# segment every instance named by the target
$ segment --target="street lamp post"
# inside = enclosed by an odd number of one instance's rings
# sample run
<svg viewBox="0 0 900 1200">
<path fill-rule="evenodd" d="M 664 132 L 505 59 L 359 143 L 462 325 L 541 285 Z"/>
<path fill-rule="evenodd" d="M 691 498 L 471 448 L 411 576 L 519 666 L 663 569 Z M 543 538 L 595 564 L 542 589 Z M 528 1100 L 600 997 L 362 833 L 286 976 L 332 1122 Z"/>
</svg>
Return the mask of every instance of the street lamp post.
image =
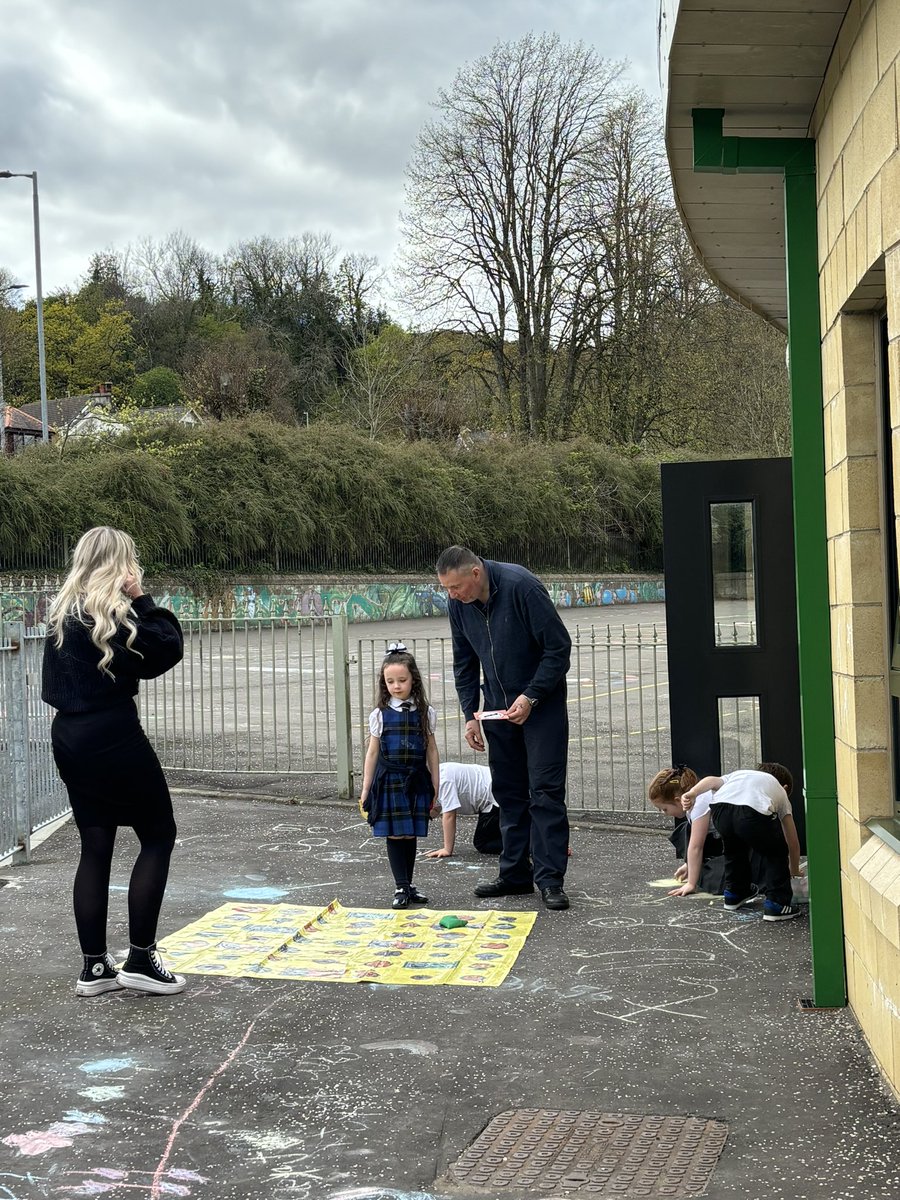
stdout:
<svg viewBox="0 0 900 1200">
<path fill-rule="evenodd" d="M 38 181 L 37 172 L 25 173 L 16 173 L 8 171 L 0 171 L 0 178 L 28 178 L 32 180 L 36 299 L 37 313 L 37 329 L 41 409 L 42 441 L 49 442 L 49 433 L 44 334 L 39 215 Z"/>
<path fill-rule="evenodd" d="M 3 375 L 2 341 L 0 341 L 0 409 L 2 409 L 5 403 Z M 4 295 L 11 291 L 19 290 L 24 288 L 28 285 L 23 284 L 14 283 L 3 286 L 0 290 Z"/>
</svg>

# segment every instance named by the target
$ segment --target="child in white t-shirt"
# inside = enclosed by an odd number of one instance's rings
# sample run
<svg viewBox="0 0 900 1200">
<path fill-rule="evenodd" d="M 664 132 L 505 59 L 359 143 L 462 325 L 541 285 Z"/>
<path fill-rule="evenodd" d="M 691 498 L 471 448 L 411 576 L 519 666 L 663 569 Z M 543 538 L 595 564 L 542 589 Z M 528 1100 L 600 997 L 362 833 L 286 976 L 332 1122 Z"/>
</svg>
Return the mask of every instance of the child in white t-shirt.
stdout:
<svg viewBox="0 0 900 1200">
<path fill-rule="evenodd" d="M 754 770 L 740 770 L 721 777 L 704 777 L 683 793 L 682 804 L 687 812 L 708 792 L 714 792 L 709 810 L 724 847 L 725 865 L 724 907 L 732 912 L 756 897 L 751 882 L 750 854 L 753 849 L 761 856 L 765 867 L 763 921 L 783 921 L 798 916 L 801 909 L 792 903 L 792 876 L 800 875 L 800 847 L 789 798 L 793 779 L 787 768 L 777 763 L 762 763 Z"/>
<path fill-rule="evenodd" d="M 499 820 L 499 808 L 492 794 L 490 769 L 486 766 L 443 761 L 440 765 L 440 780 L 438 798 L 442 813 L 443 847 L 424 853 L 423 858 L 447 858 L 454 854 L 458 816 L 478 816 L 473 836 L 473 848 L 480 853 L 499 854 L 502 848 Z"/>
<path fill-rule="evenodd" d="M 686 815 L 682 803 L 682 794 L 698 782 L 696 772 L 684 765 L 662 769 L 651 780 L 648 791 L 649 799 L 659 811 L 680 821 L 669 839 L 684 862 L 674 873 L 679 886 L 668 893 L 672 896 L 685 896 L 697 891 L 721 893 L 723 872 L 722 844 L 711 821 L 710 804 L 714 793 L 706 792 L 699 796 Z"/>
</svg>

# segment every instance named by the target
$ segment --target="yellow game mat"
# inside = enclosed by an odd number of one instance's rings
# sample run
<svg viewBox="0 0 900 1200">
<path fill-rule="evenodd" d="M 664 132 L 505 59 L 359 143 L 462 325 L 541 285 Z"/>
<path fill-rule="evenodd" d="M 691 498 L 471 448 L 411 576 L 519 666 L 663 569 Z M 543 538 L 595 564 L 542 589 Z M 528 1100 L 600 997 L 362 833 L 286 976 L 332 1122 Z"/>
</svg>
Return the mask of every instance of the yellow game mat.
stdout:
<svg viewBox="0 0 900 1200">
<path fill-rule="evenodd" d="M 386 910 L 345 908 L 336 899 L 325 907 L 227 903 L 159 942 L 170 969 L 192 974 L 352 983 L 497 987 L 509 973 L 536 919 L 536 914 L 485 910 L 448 912 L 428 909 Z M 468 922 L 464 927 L 450 930 L 440 927 L 441 918 L 452 915 Z"/>
</svg>

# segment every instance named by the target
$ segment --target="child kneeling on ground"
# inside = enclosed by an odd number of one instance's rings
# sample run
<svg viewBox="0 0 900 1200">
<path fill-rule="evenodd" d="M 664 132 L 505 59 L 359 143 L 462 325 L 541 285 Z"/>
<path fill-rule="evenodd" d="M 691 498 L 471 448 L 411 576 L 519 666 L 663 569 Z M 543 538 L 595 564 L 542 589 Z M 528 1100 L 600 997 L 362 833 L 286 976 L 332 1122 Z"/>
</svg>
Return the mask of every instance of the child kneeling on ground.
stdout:
<svg viewBox="0 0 900 1200">
<path fill-rule="evenodd" d="M 676 826 L 669 838 L 683 864 L 674 873 L 681 886 L 668 892 L 672 896 L 686 896 L 698 890 L 713 894 L 722 894 L 724 871 L 723 844 L 711 822 L 710 806 L 714 793 L 706 792 L 699 796 L 686 814 L 682 802 L 682 795 L 699 781 L 696 773 L 688 766 L 680 765 L 659 771 L 650 782 L 648 794 L 650 800 L 659 811 L 676 819 Z"/>
<path fill-rule="evenodd" d="M 789 799 L 792 783 L 791 772 L 779 763 L 762 763 L 754 770 L 738 770 L 722 777 L 706 776 L 683 793 L 682 804 L 686 812 L 691 809 L 697 798 L 708 792 L 714 792 L 710 809 L 717 831 L 723 842 L 725 863 L 724 908 L 732 912 L 756 898 L 751 883 L 750 853 L 754 849 L 761 857 L 765 867 L 763 921 L 785 921 L 800 915 L 800 908 L 792 903 L 792 876 L 800 875 L 800 847 Z"/>
</svg>

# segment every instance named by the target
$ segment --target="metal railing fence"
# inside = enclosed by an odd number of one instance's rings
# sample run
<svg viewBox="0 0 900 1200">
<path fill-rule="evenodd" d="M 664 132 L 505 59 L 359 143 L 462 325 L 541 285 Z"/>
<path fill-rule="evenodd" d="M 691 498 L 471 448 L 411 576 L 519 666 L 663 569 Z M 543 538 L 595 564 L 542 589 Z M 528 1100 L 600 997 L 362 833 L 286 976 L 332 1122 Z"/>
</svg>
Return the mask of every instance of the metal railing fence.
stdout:
<svg viewBox="0 0 900 1200">
<path fill-rule="evenodd" d="M 7 629 L 7 633 L 0 632 L 0 799 L 0 861 L 14 852 L 18 844 L 17 811 L 17 796 L 18 786 L 15 767 L 16 756 L 14 742 L 16 736 L 22 737 L 13 730 L 13 697 L 14 687 L 18 692 L 18 681 L 16 677 L 14 656 L 17 652 Z"/>
<path fill-rule="evenodd" d="M 141 687 L 140 699 L 141 720 L 165 769 L 172 771 L 242 775 L 337 775 L 339 763 L 338 692 L 335 681 L 333 624 L 331 617 L 290 621 L 195 619 L 181 621 L 185 639 L 185 657 L 173 670 Z"/>
<path fill-rule="evenodd" d="M 447 542 L 386 537 L 380 544 L 361 547 L 315 543 L 305 547 L 268 545 L 255 551 L 198 543 L 186 550 L 172 550 L 154 562 L 145 555 L 145 565 L 152 574 L 202 569 L 243 574 L 299 574 L 304 575 L 433 573 L 434 564 Z M 591 576 L 597 572 L 656 572 L 662 569 L 661 546 L 641 543 L 612 529 L 593 536 L 494 539 L 471 547 L 484 556 L 502 561 L 525 562 L 536 572 L 579 572 Z M 64 572 L 68 567 L 73 541 L 60 536 L 45 541 L 37 548 L 9 553 L 0 564 L 0 572 Z"/>
<path fill-rule="evenodd" d="M 315 791 L 317 778 L 327 793 L 349 796 L 360 780 L 375 681 L 387 646 L 385 638 L 349 637 L 346 616 L 330 618 L 184 620 L 185 658 L 176 668 L 142 687 L 139 702 L 142 721 L 164 767 L 180 781 L 229 788 L 231 781 L 261 778 L 267 795 L 288 787 L 295 793 L 300 776 Z M 575 626 L 568 686 L 570 721 L 568 800 L 572 810 L 613 816 L 627 814 L 636 820 L 653 811 L 646 799 L 647 780 L 670 759 L 669 688 L 664 627 L 648 624 Z M 40 700 L 40 661 L 43 637 L 9 621 L 0 628 L 0 855 L 27 855 L 30 835 L 67 810 L 65 792 L 55 772 L 50 744 L 50 711 Z M 408 639 L 437 713 L 437 740 L 443 761 L 487 761 L 467 748 L 453 679 L 452 644 L 449 635 Z M 758 697 L 726 697 L 718 703 L 724 770 L 753 765 L 760 753 Z M 719 644 L 745 644 L 756 632 L 723 624 L 715 631 Z"/>
<path fill-rule="evenodd" d="M 572 810 L 615 814 L 656 812 L 646 799 L 646 781 L 669 760 L 669 708 L 664 633 L 653 625 L 575 627 L 568 684 L 570 723 L 568 775 L 568 804 Z M 453 680 L 451 638 L 407 638 L 407 646 L 416 659 L 437 717 L 436 737 L 442 761 L 486 762 L 486 755 L 476 755 L 463 740 L 464 727 Z M 353 758 L 356 771 L 360 771 L 377 676 L 387 645 L 385 639 L 353 638 L 354 689 Z"/>
<path fill-rule="evenodd" d="M 44 638 L 26 631 L 22 623 L 0 624 L 0 860 L 12 856 L 13 861 L 26 861 L 29 856 L 32 835 L 68 811 L 68 797 L 55 769 L 50 740 L 51 711 L 40 699 L 41 664 Z"/>
</svg>

